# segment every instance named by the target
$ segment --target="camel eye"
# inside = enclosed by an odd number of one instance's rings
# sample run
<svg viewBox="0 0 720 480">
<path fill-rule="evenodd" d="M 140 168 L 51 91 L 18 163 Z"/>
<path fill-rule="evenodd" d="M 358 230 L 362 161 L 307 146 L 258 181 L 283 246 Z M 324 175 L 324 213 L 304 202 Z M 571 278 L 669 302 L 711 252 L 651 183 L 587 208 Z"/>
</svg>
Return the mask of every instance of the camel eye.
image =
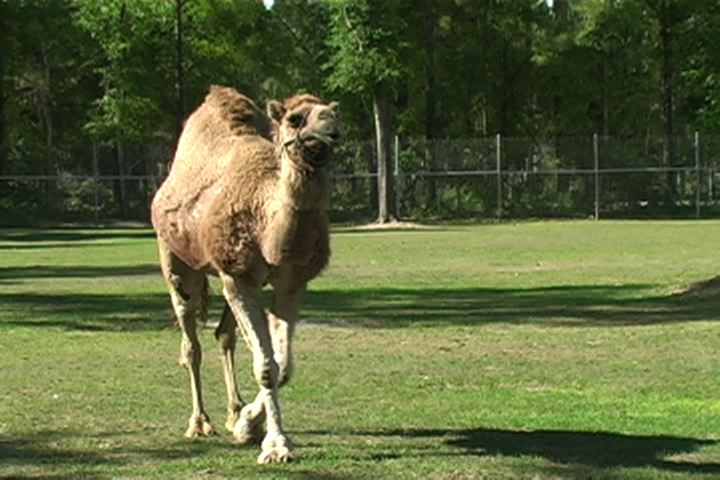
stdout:
<svg viewBox="0 0 720 480">
<path fill-rule="evenodd" d="M 292 114 L 288 116 L 287 121 L 290 126 L 294 128 L 299 128 L 303 122 L 304 116 L 302 113 L 298 112 Z"/>
</svg>

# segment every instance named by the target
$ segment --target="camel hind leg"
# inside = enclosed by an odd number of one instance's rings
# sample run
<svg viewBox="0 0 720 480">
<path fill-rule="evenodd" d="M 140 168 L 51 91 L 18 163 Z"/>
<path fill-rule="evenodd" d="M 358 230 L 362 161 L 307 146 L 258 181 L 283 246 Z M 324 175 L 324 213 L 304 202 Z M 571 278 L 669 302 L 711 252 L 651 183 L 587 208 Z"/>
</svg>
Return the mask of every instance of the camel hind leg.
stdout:
<svg viewBox="0 0 720 480">
<path fill-rule="evenodd" d="M 239 393 L 236 380 L 234 355 L 237 342 L 237 322 L 228 304 L 226 303 L 220 322 L 214 334 L 219 342 L 222 354 L 221 358 L 228 400 L 227 407 L 227 418 L 225 426 L 227 430 L 233 432 L 236 424 L 240 418 L 241 412 L 246 405 Z M 263 418 L 252 422 L 243 438 L 239 443 L 249 443 L 261 440 L 264 433 L 262 425 Z"/>
<path fill-rule="evenodd" d="M 197 315 L 199 310 L 203 310 L 200 314 L 205 318 L 207 306 L 205 300 L 207 293 L 207 279 L 204 273 L 196 271 L 191 268 L 175 255 L 159 240 L 159 252 L 162 271 L 170 292 L 173 308 L 182 332 L 181 351 L 179 363 L 187 368 L 189 374 L 192 398 L 192 411 L 185 436 L 189 438 L 210 435 L 213 430 L 203 404 L 200 370 L 202 359 L 202 352 L 197 333 Z"/>
</svg>

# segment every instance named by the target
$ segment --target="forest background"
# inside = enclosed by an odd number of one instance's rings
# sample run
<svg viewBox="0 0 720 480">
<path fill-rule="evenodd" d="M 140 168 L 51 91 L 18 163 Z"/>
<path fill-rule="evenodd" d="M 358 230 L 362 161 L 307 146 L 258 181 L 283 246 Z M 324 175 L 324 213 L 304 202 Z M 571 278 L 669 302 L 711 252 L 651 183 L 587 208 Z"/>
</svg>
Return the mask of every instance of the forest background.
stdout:
<svg viewBox="0 0 720 480">
<path fill-rule="evenodd" d="M 671 215 L 702 201 L 711 208 L 715 200 L 715 162 L 720 159 L 720 6 L 716 0 L 383 0 L 323 1 L 142 0 L 0 0 L 0 224 L 18 224 L 46 220 L 147 219 L 147 203 L 168 165 L 184 119 L 201 102 L 211 84 L 231 85 L 260 104 L 304 91 L 341 102 L 345 141 L 332 168 L 336 183 L 332 214 L 335 220 L 454 217 L 508 215 L 587 215 L 594 197 L 602 196 L 605 213 L 651 211 Z M 594 153 L 605 167 L 635 168 L 593 184 L 591 170 Z M 502 157 L 503 167 L 520 173 L 490 176 Z M 546 170 L 554 175 L 531 175 Z"/>
</svg>

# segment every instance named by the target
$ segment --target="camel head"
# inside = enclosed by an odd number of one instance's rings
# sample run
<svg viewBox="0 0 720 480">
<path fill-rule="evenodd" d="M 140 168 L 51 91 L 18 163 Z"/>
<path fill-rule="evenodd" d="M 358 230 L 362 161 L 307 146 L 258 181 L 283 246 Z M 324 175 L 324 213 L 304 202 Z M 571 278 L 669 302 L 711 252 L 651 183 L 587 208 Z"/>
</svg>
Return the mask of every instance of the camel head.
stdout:
<svg viewBox="0 0 720 480">
<path fill-rule="evenodd" d="M 336 101 L 326 105 L 318 98 L 308 94 L 302 94 L 290 98 L 281 103 L 277 101 L 269 101 L 267 107 L 268 113 L 274 124 L 274 139 L 293 164 L 305 170 L 311 170 L 325 166 L 335 143 L 339 140 L 339 106 Z"/>
</svg>

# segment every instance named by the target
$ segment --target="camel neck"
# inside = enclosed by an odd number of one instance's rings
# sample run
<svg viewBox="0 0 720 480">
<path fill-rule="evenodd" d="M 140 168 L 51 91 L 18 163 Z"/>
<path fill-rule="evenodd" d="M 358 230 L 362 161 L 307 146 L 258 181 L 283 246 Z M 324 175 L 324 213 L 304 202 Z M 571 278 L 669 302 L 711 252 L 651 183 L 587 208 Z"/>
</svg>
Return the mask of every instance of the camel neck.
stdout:
<svg viewBox="0 0 720 480">
<path fill-rule="evenodd" d="M 276 199 L 284 206 L 300 210 L 323 208 L 326 206 L 328 193 L 327 176 L 323 168 L 310 170 L 302 168 L 297 163 L 290 160 L 286 155 L 282 155 L 280 171 L 276 192 Z"/>
</svg>

